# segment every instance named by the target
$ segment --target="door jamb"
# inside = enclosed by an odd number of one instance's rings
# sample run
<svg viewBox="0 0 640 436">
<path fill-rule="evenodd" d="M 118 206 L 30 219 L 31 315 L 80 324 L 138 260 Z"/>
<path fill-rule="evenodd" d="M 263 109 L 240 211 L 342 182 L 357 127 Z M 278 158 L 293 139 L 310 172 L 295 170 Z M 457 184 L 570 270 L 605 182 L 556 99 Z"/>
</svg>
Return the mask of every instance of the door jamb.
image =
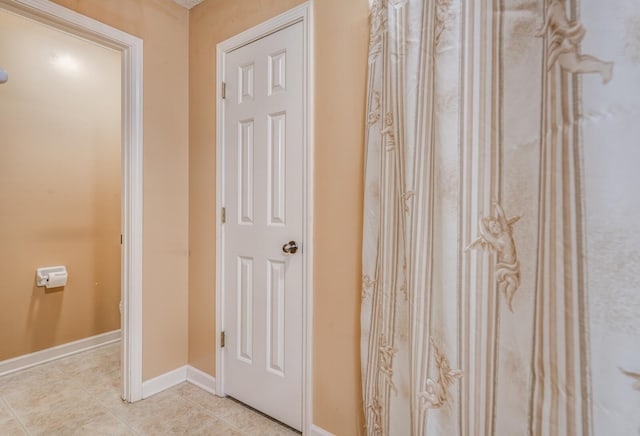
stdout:
<svg viewBox="0 0 640 436">
<path fill-rule="evenodd" d="M 143 43 L 141 39 L 95 20 L 47 0 L 0 0 L 0 8 L 17 14 L 121 52 L 122 56 L 122 204 L 122 257 L 121 261 L 122 335 L 123 346 L 122 367 L 123 399 L 128 402 L 134 402 L 142 399 L 142 295 L 143 175 L 143 82 L 142 67 Z"/>
<path fill-rule="evenodd" d="M 224 106 L 222 96 L 222 83 L 225 79 L 225 55 L 230 52 L 291 25 L 301 22 L 303 26 L 303 157 L 304 161 L 303 176 L 303 191 L 305 196 L 303 204 L 303 249 L 304 253 L 303 274 L 303 326 L 302 363 L 303 367 L 302 386 L 302 429 L 304 434 L 310 433 L 312 425 L 312 409 L 313 295 L 313 220 L 314 188 L 313 97 L 314 82 L 313 77 L 313 0 L 304 3 L 218 44 L 216 48 L 217 61 L 216 82 L 216 250 L 216 279 L 215 290 L 216 312 L 216 335 L 215 339 L 216 359 L 216 394 L 224 397 L 224 350 L 221 346 L 221 333 L 224 329 L 223 257 L 224 239 L 222 209 L 225 205 L 224 192 Z"/>
</svg>

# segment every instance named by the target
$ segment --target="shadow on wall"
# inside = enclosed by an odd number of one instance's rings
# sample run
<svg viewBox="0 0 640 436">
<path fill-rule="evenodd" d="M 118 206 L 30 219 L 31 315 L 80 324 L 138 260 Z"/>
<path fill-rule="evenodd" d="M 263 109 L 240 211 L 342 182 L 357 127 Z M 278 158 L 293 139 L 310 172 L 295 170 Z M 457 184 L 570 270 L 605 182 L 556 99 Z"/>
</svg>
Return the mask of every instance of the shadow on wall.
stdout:
<svg viewBox="0 0 640 436">
<path fill-rule="evenodd" d="M 53 288 L 37 287 L 34 278 L 27 318 L 24 325 L 24 332 L 23 341 L 29 344 L 29 349 L 35 350 L 43 346 L 48 347 L 55 345 L 56 329 L 51 326 L 58 326 L 62 310 L 65 287 Z"/>
</svg>

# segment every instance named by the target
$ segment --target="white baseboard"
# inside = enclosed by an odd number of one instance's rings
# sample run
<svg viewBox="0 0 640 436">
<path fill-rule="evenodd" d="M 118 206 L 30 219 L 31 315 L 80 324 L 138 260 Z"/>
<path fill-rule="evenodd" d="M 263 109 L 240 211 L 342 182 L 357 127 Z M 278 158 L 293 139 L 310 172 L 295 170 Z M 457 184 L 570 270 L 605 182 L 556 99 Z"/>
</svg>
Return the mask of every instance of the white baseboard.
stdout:
<svg viewBox="0 0 640 436">
<path fill-rule="evenodd" d="M 215 394 L 215 377 L 212 376 L 196 368 L 189 365 L 185 365 L 175 369 L 152 379 L 145 381 L 142 386 L 142 395 L 143 399 L 147 398 L 186 381 L 212 394 Z M 315 425 L 311 425 L 307 436 L 335 436 L 335 435 Z"/>
<path fill-rule="evenodd" d="M 116 330 L 108 332 L 72 342 L 56 346 L 21 356 L 6 360 L 0 362 L 0 376 L 5 375 L 65 357 L 95 348 L 100 346 L 119 341 L 121 337 L 121 330 Z"/>
<path fill-rule="evenodd" d="M 210 393 L 215 394 L 215 378 L 189 365 L 185 365 L 144 382 L 142 386 L 142 398 L 144 399 L 166 390 L 183 382 L 187 381 Z"/>
<path fill-rule="evenodd" d="M 310 428 L 309 435 L 310 436 L 336 436 L 331 433 L 317 426 L 312 424 Z"/>
<path fill-rule="evenodd" d="M 143 382 L 142 387 L 142 398 L 144 399 L 170 388 L 183 382 L 186 381 L 187 366 L 185 365 L 149 380 Z"/>
<path fill-rule="evenodd" d="M 191 383 L 208 392 L 215 395 L 215 390 L 216 386 L 214 377 L 194 367 L 187 365 L 187 371 L 186 380 Z"/>
</svg>

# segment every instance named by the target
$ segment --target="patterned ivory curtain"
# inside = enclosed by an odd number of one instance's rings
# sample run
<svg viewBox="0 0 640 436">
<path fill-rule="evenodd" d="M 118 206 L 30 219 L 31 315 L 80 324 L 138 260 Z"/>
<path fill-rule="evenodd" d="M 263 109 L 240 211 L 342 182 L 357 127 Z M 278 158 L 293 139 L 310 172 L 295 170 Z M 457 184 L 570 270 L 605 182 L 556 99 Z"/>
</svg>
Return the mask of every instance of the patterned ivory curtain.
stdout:
<svg viewBox="0 0 640 436">
<path fill-rule="evenodd" d="M 373 0 L 371 6 L 366 138 L 361 344 L 366 435 L 529 435 L 640 435 L 640 170 L 640 2 L 633 0 Z"/>
</svg>

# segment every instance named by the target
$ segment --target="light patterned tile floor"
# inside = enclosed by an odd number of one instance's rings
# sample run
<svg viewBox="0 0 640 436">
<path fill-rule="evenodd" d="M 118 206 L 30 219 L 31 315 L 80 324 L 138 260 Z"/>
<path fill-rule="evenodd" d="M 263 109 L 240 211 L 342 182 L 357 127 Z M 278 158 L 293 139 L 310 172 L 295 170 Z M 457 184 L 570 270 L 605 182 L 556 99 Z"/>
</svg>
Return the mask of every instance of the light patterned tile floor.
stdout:
<svg viewBox="0 0 640 436">
<path fill-rule="evenodd" d="M 230 399 L 218 397 L 186 382 L 147 399 L 133 404 L 122 403 L 119 396 L 120 382 L 119 355 L 121 346 L 117 343 L 101 347 L 0 378 L 0 436 L 23 435 L 154 435 L 291 436 L 300 434 Z"/>
</svg>

